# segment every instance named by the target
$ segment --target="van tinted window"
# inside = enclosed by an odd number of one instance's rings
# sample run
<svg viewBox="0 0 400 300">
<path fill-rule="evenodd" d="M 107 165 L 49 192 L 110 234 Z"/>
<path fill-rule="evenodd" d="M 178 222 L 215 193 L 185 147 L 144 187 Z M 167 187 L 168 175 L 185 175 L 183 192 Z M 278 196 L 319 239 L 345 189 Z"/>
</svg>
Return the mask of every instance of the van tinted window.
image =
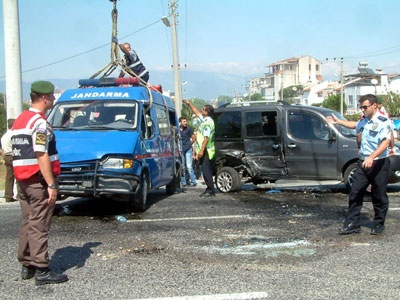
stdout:
<svg viewBox="0 0 400 300">
<path fill-rule="evenodd" d="M 292 137 L 300 139 L 315 140 L 328 140 L 329 131 L 326 122 L 316 115 L 311 113 L 299 111 L 290 111 L 288 120 L 289 122 L 289 133 Z"/>
<path fill-rule="evenodd" d="M 231 112 L 225 112 L 218 116 L 216 116 L 216 120 L 215 125 L 216 126 L 215 135 L 216 138 L 240 138 L 241 134 L 241 125 L 242 123 L 241 112 L 237 111 L 233 111 Z"/>
<path fill-rule="evenodd" d="M 248 137 L 265 136 L 277 136 L 277 121 L 276 119 L 277 115 L 277 111 L 256 111 L 254 112 L 245 112 L 246 124 L 246 133 Z"/>
</svg>

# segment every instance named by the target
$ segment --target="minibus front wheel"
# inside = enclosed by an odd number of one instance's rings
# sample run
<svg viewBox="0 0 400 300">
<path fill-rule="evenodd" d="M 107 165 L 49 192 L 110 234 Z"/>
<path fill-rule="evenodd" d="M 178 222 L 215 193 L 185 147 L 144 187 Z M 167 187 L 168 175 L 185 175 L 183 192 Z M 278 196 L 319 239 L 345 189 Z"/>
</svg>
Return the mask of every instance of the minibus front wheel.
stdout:
<svg viewBox="0 0 400 300">
<path fill-rule="evenodd" d="M 136 194 L 134 195 L 129 196 L 129 203 L 130 211 L 133 212 L 144 212 L 147 208 L 147 204 L 148 206 L 147 200 L 149 188 L 148 175 L 144 172 L 143 172 L 140 177 L 140 181 L 137 190 Z"/>
</svg>

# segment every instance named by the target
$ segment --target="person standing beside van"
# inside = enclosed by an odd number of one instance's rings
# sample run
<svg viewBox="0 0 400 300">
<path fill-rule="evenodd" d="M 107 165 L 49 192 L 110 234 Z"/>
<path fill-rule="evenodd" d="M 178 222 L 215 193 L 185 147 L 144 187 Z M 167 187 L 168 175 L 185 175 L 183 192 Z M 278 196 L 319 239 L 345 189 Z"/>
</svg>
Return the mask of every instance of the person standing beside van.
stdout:
<svg viewBox="0 0 400 300">
<path fill-rule="evenodd" d="M 194 133 L 192 128 L 187 125 L 187 118 L 183 117 L 179 118 L 180 129 L 180 133 L 182 141 L 182 158 L 183 170 L 181 178 L 181 184 L 184 186 L 188 185 L 195 186 L 197 185 L 195 175 L 193 169 L 193 154 L 192 145 L 195 141 Z M 187 170 L 190 180 L 189 184 L 187 184 L 185 175 Z"/>
<path fill-rule="evenodd" d="M 388 175 L 390 170 L 389 147 L 391 145 L 392 133 L 392 126 L 389 118 L 379 112 L 377 97 L 371 93 L 360 97 L 361 108 L 365 116 L 366 120 L 363 126 L 361 133 L 360 155 L 357 167 L 354 173 L 353 182 L 349 196 L 348 212 L 342 229 L 339 233 L 343 235 L 361 232 L 360 223 L 360 218 L 364 194 L 369 184 L 372 183 L 372 202 L 375 214 L 371 231 L 371 235 L 377 235 L 383 233 L 385 221 L 389 205 L 389 200 L 387 194 Z"/>
<path fill-rule="evenodd" d="M 61 283 L 68 280 L 67 275 L 56 273 L 49 269 L 49 255 L 48 238 L 52 216 L 57 198 L 57 185 L 56 178 L 60 173 L 60 165 L 54 132 L 46 117 L 46 112 L 52 108 L 54 103 L 54 85 L 48 81 L 38 81 L 31 84 L 31 94 L 32 107 L 21 113 L 15 121 L 13 126 L 12 143 L 13 167 L 18 189 L 18 196 L 22 213 L 22 219 L 19 231 L 19 239 L 17 255 L 18 261 L 22 265 L 21 278 L 25 280 L 35 277 L 36 285 Z"/>
<path fill-rule="evenodd" d="M 198 116 L 201 122 L 197 131 L 196 132 L 196 152 L 195 157 L 199 160 L 202 173 L 207 187 L 205 191 L 199 196 L 204 197 L 211 197 L 215 196 L 215 190 L 213 178 L 213 165 L 215 153 L 214 135 L 215 131 L 215 127 L 214 122 L 211 116 L 212 116 L 214 112 L 214 108 L 210 105 L 204 105 L 202 111 L 199 111 L 192 103 L 187 100 L 183 100 L 183 103 L 187 104 L 191 108 L 192 112 Z"/>
<path fill-rule="evenodd" d="M 12 148 L 11 139 L 12 131 L 11 129 L 14 123 L 15 119 L 8 119 L 7 121 L 8 129 L 5 134 L 1 137 L 2 155 L 4 160 L 4 164 L 6 168 L 5 189 L 5 198 L 6 202 L 13 202 L 17 200 L 14 197 L 14 184 L 15 180 L 12 163 Z"/>
</svg>

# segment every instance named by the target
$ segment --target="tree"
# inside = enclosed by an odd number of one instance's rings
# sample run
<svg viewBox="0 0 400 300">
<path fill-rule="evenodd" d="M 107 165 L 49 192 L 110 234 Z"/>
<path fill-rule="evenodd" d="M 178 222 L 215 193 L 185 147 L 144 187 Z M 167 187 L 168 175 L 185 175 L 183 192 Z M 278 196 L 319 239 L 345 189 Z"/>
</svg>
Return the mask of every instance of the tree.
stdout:
<svg viewBox="0 0 400 300">
<path fill-rule="evenodd" d="M 283 89 L 283 92 L 281 89 L 279 94 L 283 96 L 283 99 L 279 99 L 290 103 L 294 103 L 296 102 L 295 99 L 296 98 L 299 96 L 299 92 L 303 90 L 304 87 L 301 85 L 292 85 L 294 86 L 290 86 Z"/>
<path fill-rule="evenodd" d="M 182 107 L 181 116 L 186 118 L 189 122 L 193 119 L 192 116 L 193 112 L 191 110 L 189 106 L 184 104 Z M 199 98 L 192 98 L 188 100 L 193 103 L 195 107 L 201 111 L 205 104 L 207 104 L 208 103 L 204 100 Z"/>
<path fill-rule="evenodd" d="M 340 104 L 341 100 L 341 96 L 339 95 L 329 95 L 329 97 L 323 101 L 321 106 L 325 108 L 327 108 L 340 112 L 340 108 L 341 106 Z M 347 106 L 344 102 L 343 104 L 343 111 L 346 111 L 347 107 Z"/>
<path fill-rule="evenodd" d="M 0 104 L 0 136 L 4 135 L 3 134 L 7 129 L 6 111 L 4 104 Z"/>
<path fill-rule="evenodd" d="M 231 103 L 233 100 L 234 99 L 230 96 L 220 95 L 222 96 L 218 96 L 216 103 L 216 107 L 218 107 L 222 105 L 227 103 Z"/>
<path fill-rule="evenodd" d="M 6 107 L 4 104 L 4 94 L 0 93 L 0 136 L 7 131 L 7 114 Z M 28 103 L 24 102 L 23 103 L 23 110 L 25 110 L 29 109 L 30 105 Z"/>
<path fill-rule="evenodd" d="M 251 95 L 250 100 L 253 101 L 260 101 L 264 100 L 261 94 L 257 93 L 255 93 Z"/>
<path fill-rule="evenodd" d="M 0 137 L 7 129 L 7 123 L 6 114 L 5 99 L 5 95 L 2 93 L 0 93 Z"/>
<path fill-rule="evenodd" d="M 380 95 L 379 98 L 382 102 L 382 104 L 390 115 L 390 116 L 394 117 L 396 116 L 400 116 L 400 95 L 393 93 L 395 92 L 390 92 L 386 95 Z"/>
</svg>

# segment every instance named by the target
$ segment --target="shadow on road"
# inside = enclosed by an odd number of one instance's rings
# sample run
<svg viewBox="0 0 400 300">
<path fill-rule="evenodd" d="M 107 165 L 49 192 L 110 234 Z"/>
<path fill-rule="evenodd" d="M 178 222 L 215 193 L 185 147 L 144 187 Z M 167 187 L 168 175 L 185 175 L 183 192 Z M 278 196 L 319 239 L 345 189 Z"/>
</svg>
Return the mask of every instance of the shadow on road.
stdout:
<svg viewBox="0 0 400 300">
<path fill-rule="evenodd" d="M 115 197 L 102 197 L 98 198 L 68 198 L 57 203 L 54 215 L 59 216 L 88 216 L 93 217 L 106 218 L 117 215 L 127 215 L 132 214 L 129 209 L 129 205 L 128 200 L 122 199 Z M 166 199 L 169 195 L 166 194 L 164 188 L 159 190 L 153 191 L 148 195 L 147 203 L 148 201 L 148 208 L 160 201 Z"/>
<path fill-rule="evenodd" d="M 74 246 L 69 246 L 56 250 L 52 257 L 51 264 L 51 268 L 58 271 L 64 272 L 69 269 L 74 268 L 82 268 L 85 264 L 86 260 L 95 252 L 91 249 L 102 244 L 101 242 L 86 242 L 82 247 Z"/>
</svg>

